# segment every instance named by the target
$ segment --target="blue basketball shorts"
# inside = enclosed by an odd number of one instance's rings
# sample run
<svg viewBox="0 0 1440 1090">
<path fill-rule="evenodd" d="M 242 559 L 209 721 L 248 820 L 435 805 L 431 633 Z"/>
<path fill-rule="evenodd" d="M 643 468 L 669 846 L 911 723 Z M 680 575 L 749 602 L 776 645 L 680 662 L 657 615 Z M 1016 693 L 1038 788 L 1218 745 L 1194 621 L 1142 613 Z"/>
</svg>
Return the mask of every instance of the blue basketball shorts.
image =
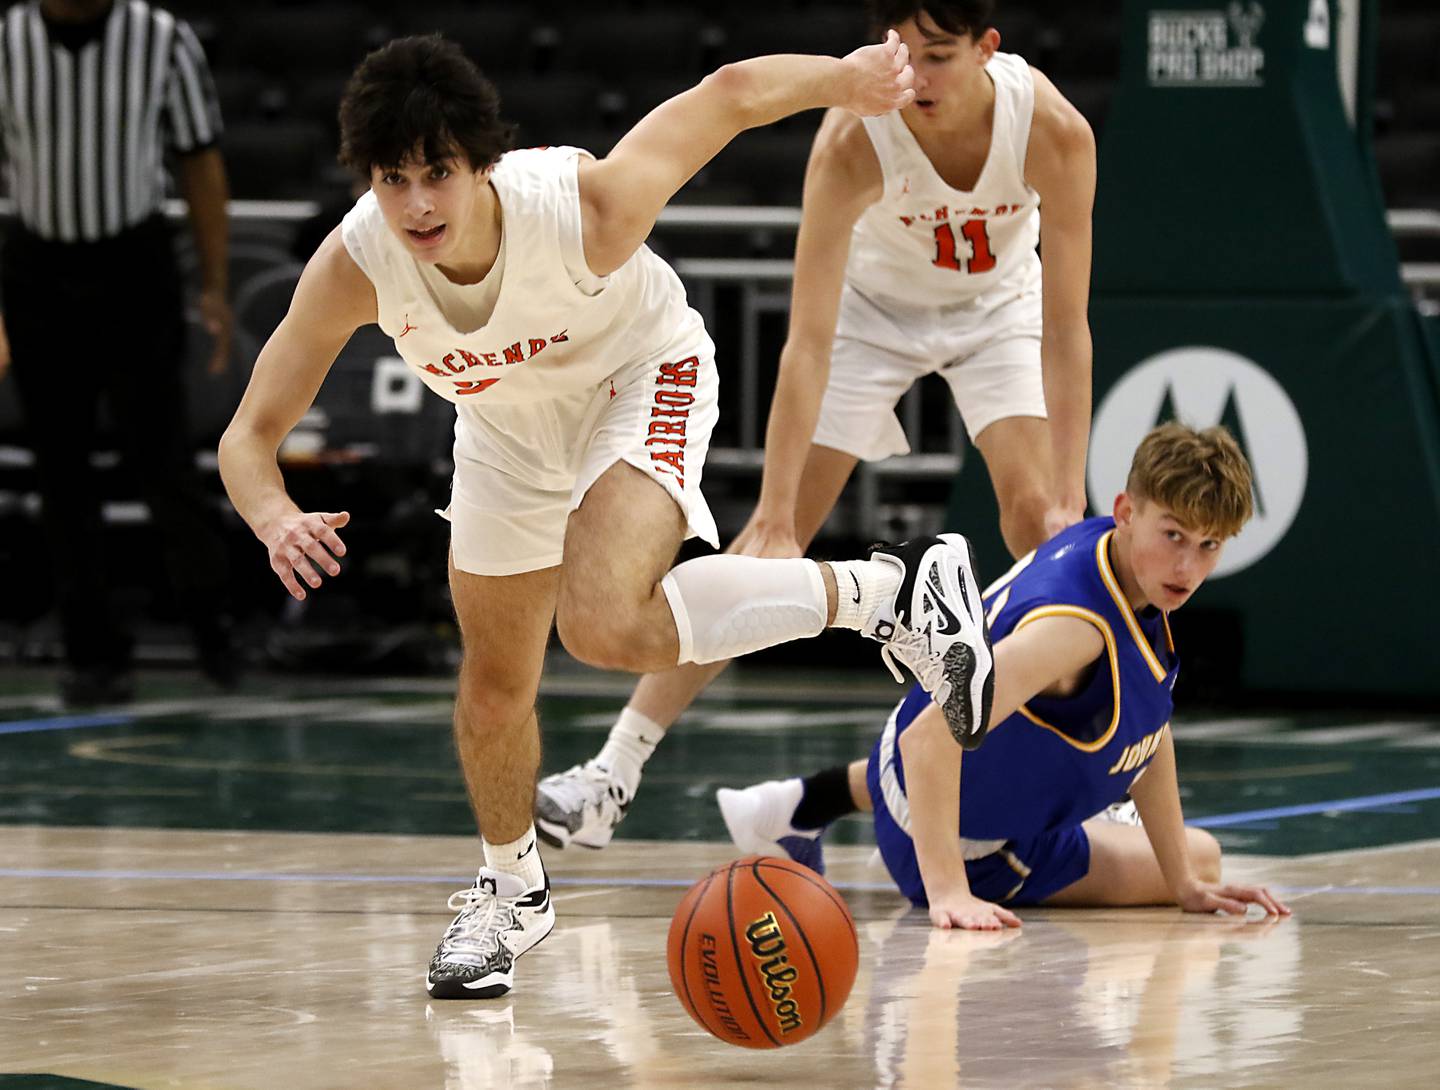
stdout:
<svg viewBox="0 0 1440 1090">
<path fill-rule="evenodd" d="M 966 861 L 967 878 L 972 893 L 983 900 L 1013 906 L 1036 905 L 1087 875 L 1090 861 L 1090 842 L 1082 826 L 1076 825 L 1048 831 L 1033 837 L 998 842 L 987 853 Z M 867 767 L 867 783 L 874 810 L 874 828 L 881 856 L 900 891 L 914 904 L 925 908 L 928 904 L 912 837 L 902 821 L 897 819 L 881 785 L 879 751 L 878 746 Z M 895 805 L 902 805 L 903 795 L 895 796 Z M 895 795 L 896 785 L 891 781 L 889 794 Z"/>
</svg>

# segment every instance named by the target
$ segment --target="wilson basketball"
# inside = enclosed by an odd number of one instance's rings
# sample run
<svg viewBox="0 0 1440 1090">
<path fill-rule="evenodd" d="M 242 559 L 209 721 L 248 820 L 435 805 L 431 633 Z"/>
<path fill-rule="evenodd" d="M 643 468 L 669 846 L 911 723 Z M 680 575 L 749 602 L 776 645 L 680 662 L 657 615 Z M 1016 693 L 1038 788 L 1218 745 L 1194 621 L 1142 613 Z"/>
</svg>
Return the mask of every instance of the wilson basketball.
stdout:
<svg viewBox="0 0 1440 1090">
<path fill-rule="evenodd" d="M 851 991 L 858 965 L 858 942 L 854 921 L 842 897 L 822 876 L 789 859 L 750 856 L 720 867 L 695 884 L 683 898 L 671 922 L 668 939 L 668 964 L 672 985 L 683 1006 L 696 1022 L 721 1040 L 744 1047 L 762 1049 L 779 1047 L 805 1040 L 836 1015 Z"/>
</svg>

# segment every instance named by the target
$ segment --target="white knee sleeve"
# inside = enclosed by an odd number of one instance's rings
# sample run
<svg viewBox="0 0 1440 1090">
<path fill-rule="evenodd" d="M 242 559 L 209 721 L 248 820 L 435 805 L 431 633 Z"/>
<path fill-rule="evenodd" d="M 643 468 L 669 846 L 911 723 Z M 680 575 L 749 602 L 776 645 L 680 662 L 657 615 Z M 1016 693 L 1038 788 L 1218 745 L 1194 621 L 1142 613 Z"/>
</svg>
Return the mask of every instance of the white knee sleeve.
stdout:
<svg viewBox="0 0 1440 1090">
<path fill-rule="evenodd" d="M 674 615 L 680 646 L 678 664 L 722 661 L 794 639 L 816 635 L 825 628 L 827 616 L 826 590 L 818 565 L 807 559 L 771 559 L 719 554 L 687 561 L 666 575 L 661 584 Z"/>
</svg>

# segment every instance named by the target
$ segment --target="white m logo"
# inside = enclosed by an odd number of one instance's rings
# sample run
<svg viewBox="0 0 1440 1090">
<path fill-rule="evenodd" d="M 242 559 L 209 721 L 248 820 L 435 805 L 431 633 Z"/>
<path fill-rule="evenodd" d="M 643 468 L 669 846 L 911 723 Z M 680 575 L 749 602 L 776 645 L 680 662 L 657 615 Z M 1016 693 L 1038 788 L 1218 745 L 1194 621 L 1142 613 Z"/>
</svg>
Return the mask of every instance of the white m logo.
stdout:
<svg viewBox="0 0 1440 1090">
<path fill-rule="evenodd" d="M 1213 347 L 1192 346 L 1165 351 L 1137 364 L 1108 392 L 1094 416 L 1088 473 L 1090 500 L 1096 512 L 1109 513 L 1116 494 L 1123 489 L 1133 455 L 1142 437 L 1155 425 L 1172 417 L 1198 429 L 1224 423 L 1235 436 L 1250 461 L 1254 475 L 1254 516 L 1240 534 L 1228 543 L 1213 578 L 1240 571 L 1262 558 L 1283 538 L 1301 507 L 1308 474 L 1308 449 L 1301 419 L 1285 390 L 1258 364 L 1233 352 Z"/>
</svg>

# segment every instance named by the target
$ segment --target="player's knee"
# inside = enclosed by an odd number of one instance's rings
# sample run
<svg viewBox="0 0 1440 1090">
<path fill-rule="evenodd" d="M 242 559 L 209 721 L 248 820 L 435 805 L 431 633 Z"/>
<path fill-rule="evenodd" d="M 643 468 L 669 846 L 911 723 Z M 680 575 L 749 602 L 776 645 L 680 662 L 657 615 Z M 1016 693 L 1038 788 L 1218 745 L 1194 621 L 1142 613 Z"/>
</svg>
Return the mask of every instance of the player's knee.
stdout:
<svg viewBox="0 0 1440 1090">
<path fill-rule="evenodd" d="M 527 721 L 534 706 L 534 693 L 533 688 L 506 684 L 504 671 L 469 662 L 462 664 L 457 700 L 458 720 L 461 726 L 485 731 L 502 730 Z"/>
<path fill-rule="evenodd" d="M 563 595 L 557 606 L 556 627 L 562 644 L 571 655 L 588 665 L 603 669 L 642 672 L 652 667 L 651 658 L 646 652 L 644 633 L 635 612 L 619 602 L 604 603 L 594 598 L 581 598 Z"/>
<path fill-rule="evenodd" d="M 1221 848 L 1217 839 L 1207 831 L 1199 829 L 1191 829 L 1192 840 L 1191 851 L 1193 864 L 1200 879 L 1206 882 L 1219 882 L 1221 878 Z"/>
<path fill-rule="evenodd" d="M 1044 518 L 1049 505 L 1048 497 L 1039 488 L 1025 488 L 1015 490 L 999 498 L 1002 533 L 1008 545 L 1022 554 L 1044 542 Z"/>
</svg>

